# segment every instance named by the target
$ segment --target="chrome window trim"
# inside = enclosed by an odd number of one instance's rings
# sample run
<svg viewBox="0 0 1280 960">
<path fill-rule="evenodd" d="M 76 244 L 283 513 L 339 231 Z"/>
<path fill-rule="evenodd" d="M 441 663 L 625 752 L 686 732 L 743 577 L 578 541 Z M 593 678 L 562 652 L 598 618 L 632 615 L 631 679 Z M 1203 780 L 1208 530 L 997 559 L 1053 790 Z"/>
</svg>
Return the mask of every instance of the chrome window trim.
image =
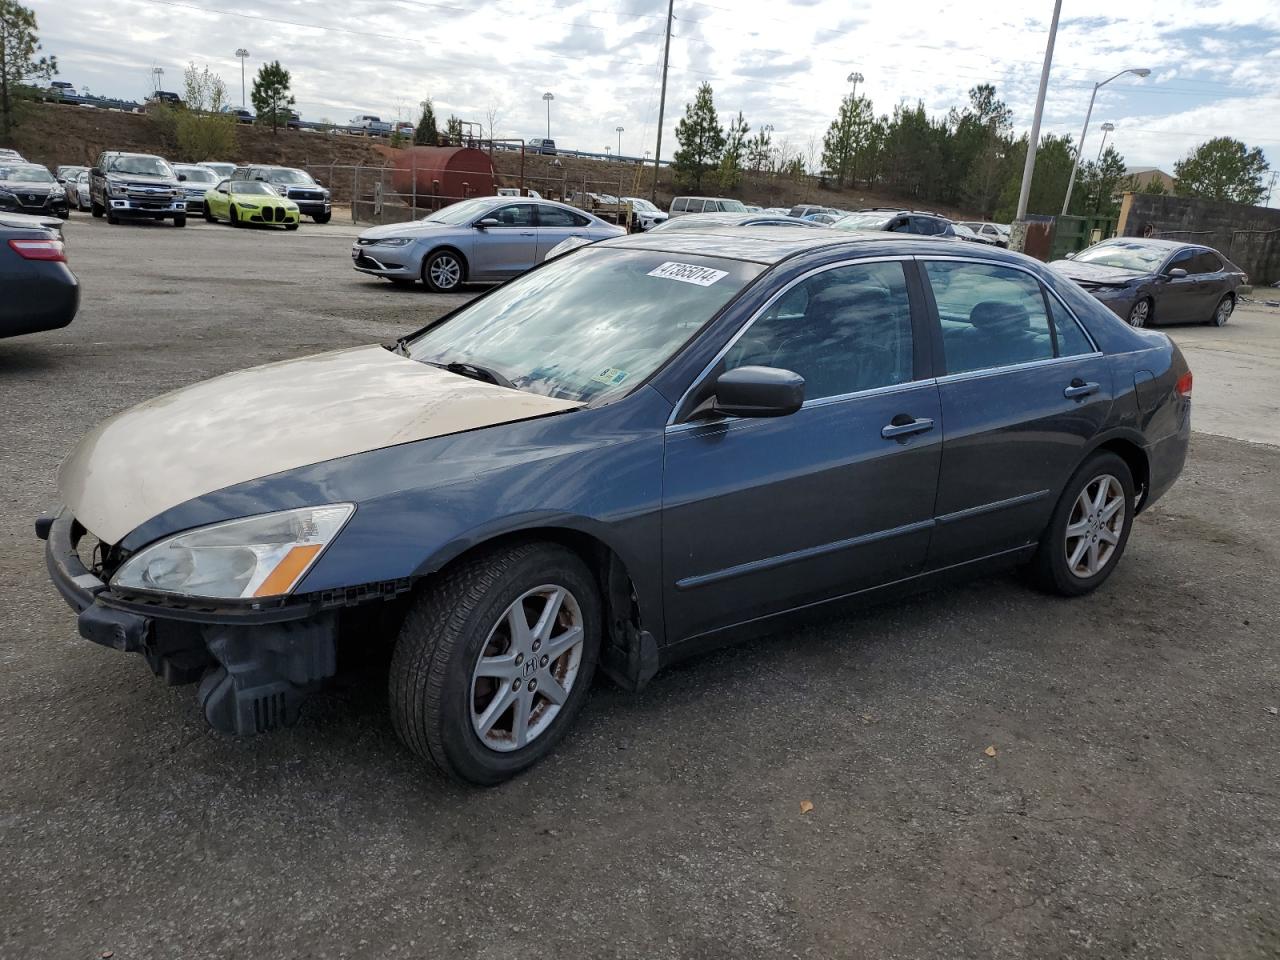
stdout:
<svg viewBox="0 0 1280 960">
<path fill-rule="evenodd" d="M 1020 363 L 943 375 L 936 378 L 938 384 L 942 384 L 988 376 L 992 376 L 1044 366 L 1059 365 L 1081 360 L 1101 358 L 1105 355 L 1101 351 L 1087 354 L 1077 354 L 1072 356 L 1048 358 Z"/>
<path fill-rule="evenodd" d="M 903 273 L 905 283 L 909 284 L 905 264 L 914 259 L 911 255 L 887 255 L 876 257 L 847 259 L 815 267 L 799 275 L 775 292 L 740 328 L 693 379 L 674 406 L 666 424 L 667 429 L 685 424 L 677 424 L 676 416 L 692 392 L 701 384 L 712 369 L 722 360 L 738 341 L 778 300 L 796 285 L 818 274 L 842 267 L 868 263 L 897 262 L 904 264 Z M 803 406 L 829 399 L 834 400 L 869 394 L 887 389 L 880 387 L 843 395 L 804 401 Z M 912 380 L 904 384 L 885 385 L 892 388 L 915 385 L 925 381 Z M 694 426 L 704 426 L 704 421 L 690 423 Z M 727 418 L 724 422 L 748 418 Z"/>
<path fill-rule="evenodd" d="M 1041 289 L 1053 297 L 1077 326 L 1094 349 L 1094 353 L 1086 354 L 1077 354 L 1072 357 L 1054 357 L 1053 360 L 1079 358 L 1100 354 L 1097 342 L 1062 298 L 1052 289 L 1032 270 L 1020 264 L 979 257 L 946 254 L 948 255 L 915 255 L 914 259 L 923 265 L 933 261 L 946 261 L 967 262 L 1008 268 L 1025 274 L 1033 279 Z M 1033 363 L 1045 363 L 1049 360 L 1039 360 L 1012 366 L 1024 366 Z M 937 378 L 940 380 L 961 374 L 947 374 Z M 924 280 L 928 283 L 927 265 L 924 270 Z M 1047 322 L 1052 323 L 1052 317 L 1046 317 Z M 1009 368 L 983 368 L 992 370 Z M 936 294 L 934 298 L 936 304 Z"/>
</svg>

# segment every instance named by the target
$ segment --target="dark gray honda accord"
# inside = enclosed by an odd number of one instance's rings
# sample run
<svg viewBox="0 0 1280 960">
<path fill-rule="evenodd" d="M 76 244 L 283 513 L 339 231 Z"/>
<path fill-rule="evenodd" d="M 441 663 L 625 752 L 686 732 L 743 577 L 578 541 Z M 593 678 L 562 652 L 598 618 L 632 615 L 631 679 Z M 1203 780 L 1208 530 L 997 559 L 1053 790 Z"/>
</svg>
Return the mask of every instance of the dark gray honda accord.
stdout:
<svg viewBox="0 0 1280 960">
<path fill-rule="evenodd" d="M 244 735 L 294 721 L 304 698 L 335 672 L 338 648 L 367 656 L 384 637 L 394 645 L 389 678 L 391 722 L 408 747 L 460 780 L 493 785 L 538 761 L 566 733 L 599 668 L 624 687 L 638 690 L 665 664 L 753 632 L 780 630 L 790 615 L 924 587 L 949 577 L 1022 564 L 1048 591 L 1083 596 L 1105 582 L 1120 561 L 1136 515 L 1165 492 L 1180 473 L 1189 443 L 1191 372 L 1166 335 L 1131 328 L 1077 286 L 1022 255 L 932 237 L 712 226 L 606 240 L 548 262 L 394 344 L 343 350 L 235 373 L 152 400 L 96 426 L 64 463 L 58 481 L 63 505 L 37 522 L 53 582 L 77 612 L 83 637 L 143 656 L 169 682 L 198 681 L 200 709 L 215 728 Z"/>
</svg>

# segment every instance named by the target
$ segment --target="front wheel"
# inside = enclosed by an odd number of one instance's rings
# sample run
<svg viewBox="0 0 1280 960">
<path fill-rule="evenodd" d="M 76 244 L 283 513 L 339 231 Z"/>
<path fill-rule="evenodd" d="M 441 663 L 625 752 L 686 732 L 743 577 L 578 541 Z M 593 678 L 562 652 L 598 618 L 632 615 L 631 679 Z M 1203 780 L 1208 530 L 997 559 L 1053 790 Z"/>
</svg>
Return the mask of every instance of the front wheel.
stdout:
<svg viewBox="0 0 1280 960">
<path fill-rule="evenodd" d="M 1078 596 L 1095 590 L 1111 575 L 1123 553 L 1131 530 L 1136 501 L 1132 473 L 1124 460 L 1112 452 L 1099 452 L 1090 457 L 1079 467 L 1066 486 L 1032 561 L 1031 572 L 1038 585 L 1047 590 L 1067 596 Z"/>
<path fill-rule="evenodd" d="M 1147 326 L 1150 321 L 1152 304 L 1150 299 L 1144 297 L 1134 304 L 1129 313 L 1128 322 L 1131 326 L 1138 328 L 1143 328 Z"/>
<path fill-rule="evenodd" d="M 187 222 L 187 215 L 176 215 L 173 219 L 173 226 L 180 228 L 185 227 Z"/>
<path fill-rule="evenodd" d="M 463 264 L 459 255 L 449 250 L 443 250 L 429 255 L 424 262 L 422 270 L 422 280 L 431 291 L 444 293 L 453 292 L 461 285 L 464 274 Z"/>
<path fill-rule="evenodd" d="M 95 218 L 102 218 L 105 211 L 103 206 L 91 201 L 90 207 L 91 215 Z"/>
<path fill-rule="evenodd" d="M 602 621 L 598 592 L 593 575 L 577 555 L 561 545 L 535 542 L 491 550 L 462 561 L 414 601 L 398 637 L 389 673 L 390 712 L 397 734 L 409 748 L 458 781 L 492 786 L 521 772 L 548 754 L 565 734 L 587 695 L 596 665 Z"/>
<path fill-rule="evenodd" d="M 1208 321 L 1212 326 L 1219 327 L 1225 326 L 1234 311 L 1235 299 L 1232 294 L 1226 294 L 1219 302 L 1210 321 Z"/>
<path fill-rule="evenodd" d="M 325 224 L 331 221 L 332 215 L 331 213 L 325 213 L 321 214 L 313 215 L 313 221 L 318 224 Z"/>
<path fill-rule="evenodd" d="M 203 208 L 203 216 L 206 222 L 211 223 L 215 223 L 216 219 L 208 205 Z"/>
<path fill-rule="evenodd" d="M 295 223 L 289 223 L 285 225 L 285 229 L 289 231 L 297 231 L 299 228 L 299 224 Z"/>
<path fill-rule="evenodd" d="M 245 224 L 239 219 L 236 208 L 232 205 L 229 209 L 229 224 L 233 227 L 241 227 Z"/>
</svg>

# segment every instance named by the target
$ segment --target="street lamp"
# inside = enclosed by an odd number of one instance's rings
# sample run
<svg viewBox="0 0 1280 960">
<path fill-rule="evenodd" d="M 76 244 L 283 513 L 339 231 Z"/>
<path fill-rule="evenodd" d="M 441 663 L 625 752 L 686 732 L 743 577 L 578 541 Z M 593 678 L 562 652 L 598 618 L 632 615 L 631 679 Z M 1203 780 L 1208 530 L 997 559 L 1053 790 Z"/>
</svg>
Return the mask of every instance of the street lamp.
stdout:
<svg viewBox="0 0 1280 960">
<path fill-rule="evenodd" d="M 546 102 L 547 118 L 547 131 L 546 138 L 550 141 L 550 117 L 551 101 L 555 99 L 553 94 L 549 91 L 542 94 L 542 99 Z"/>
<path fill-rule="evenodd" d="M 1101 127 L 1103 134 L 1102 140 L 1100 145 L 1096 162 L 1099 162 L 1106 143 L 1107 134 L 1115 130 L 1115 125 L 1110 122 L 1104 122 Z"/>
<path fill-rule="evenodd" d="M 235 52 L 235 56 L 240 59 L 241 63 L 242 85 L 242 110 L 246 108 L 245 83 L 245 61 L 250 54 L 247 49 L 240 47 Z"/>
<path fill-rule="evenodd" d="M 1075 157 L 1062 209 L 1062 215 L 1066 215 L 1069 204 L 1080 159 L 1097 91 L 1103 86 L 1120 77 L 1131 73 L 1141 78 L 1149 76 L 1151 72 L 1149 68 L 1130 68 L 1121 71 L 1101 82 L 1095 83 L 1079 141 L 1076 148 Z"/>
<path fill-rule="evenodd" d="M 864 76 L 859 72 L 850 72 L 847 78 L 847 82 L 851 82 L 853 86 L 852 93 L 853 98 L 856 99 L 856 88 L 858 83 L 865 80 Z"/>
<path fill-rule="evenodd" d="M 162 67 L 157 66 L 152 68 L 152 73 L 154 80 L 154 91 L 158 93 L 161 88 L 162 79 L 164 71 Z"/>
<path fill-rule="evenodd" d="M 620 158 L 621 154 L 621 135 L 624 131 L 624 127 L 620 125 L 615 128 L 615 130 L 618 136 L 617 154 Z"/>
<path fill-rule="evenodd" d="M 604 150 L 607 159 L 610 155 L 612 147 L 609 145 L 605 145 Z"/>
</svg>

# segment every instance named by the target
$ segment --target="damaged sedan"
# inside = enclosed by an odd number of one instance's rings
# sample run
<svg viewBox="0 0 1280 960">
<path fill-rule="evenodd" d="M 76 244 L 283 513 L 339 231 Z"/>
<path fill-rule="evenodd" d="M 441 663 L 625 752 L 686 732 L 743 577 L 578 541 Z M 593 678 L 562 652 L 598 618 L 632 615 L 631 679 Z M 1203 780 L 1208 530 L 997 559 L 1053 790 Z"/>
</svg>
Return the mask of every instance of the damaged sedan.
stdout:
<svg viewBox="0 0 1280 960">
<path fill-rule="evenodd" d="M 543 758 L 566 733 L 599 671 L 635 691 L 668 663 L 751 634 L 779 630 L 793 615 L 898 595 L 958 576 L 1022 565 L 1045 590 L 1080 597 L 1103 584 L 1119 564 L 1136 516 L 1174 484 L 1189 444 L 1191 375 L 1177 347 L 1160 332 L 1133 330 L 1056 273 L 1021 255 L 942 239 L 769 227 L 709 227 L 608 239 L 547 262 L 394 343 L 346 349 L 237 372 L 152 399 L 93 428 L 64 461 L 58 480 L 61 503 L 36 521 L 52 582 L 76 612 L 82 637 L 141 657 L 169 683 L 198 682 L 198 707 L 212 727 L 243 736 L 291 723 L 345 655 L 371 657 L 391 644 L 388 684 L 391 722 L 404 744 L 458 781 L 495 785 Z"/>
</svg>

